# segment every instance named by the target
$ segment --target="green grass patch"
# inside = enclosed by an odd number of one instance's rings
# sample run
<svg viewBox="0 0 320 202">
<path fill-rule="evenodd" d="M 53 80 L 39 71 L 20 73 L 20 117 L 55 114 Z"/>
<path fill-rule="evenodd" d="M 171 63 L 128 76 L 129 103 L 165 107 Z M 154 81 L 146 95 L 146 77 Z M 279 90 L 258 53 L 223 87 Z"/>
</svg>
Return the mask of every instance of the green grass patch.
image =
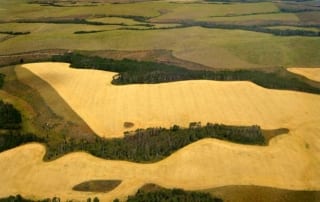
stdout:
<svg viewBox="0 0 320 202">
<path fill-rule="evenodd" d="M 218 22 L 235 22 L 254 21 L 283 21 L 281 22 L 290 21 L 299 21 L 299 19 L 295 14 L 289 13 L 282 13 L 273 12 L 269 13 L 265 13 L 259 14 L 260 13 L 249 14 L 245 14 L 233 16 L 232 15 L 230 16 L 224 17 L 226 16 L 216 17 L 214 16 L 209 18 L 201 19 L 200 18 L 201 21 Z"/>
<path fill-rule="evenodd" d="M 318 50 L 320 46 L 320 40 L 316 37 L 288 37 L 284 36 L 278 37 L 273 35 L 250 31 L 242 31 L 240 27 L 233 26 L 233 29 L 222 28 L 218 29 L 213 28 L 220 28 L 214 24 L 210 29 L 197 27 L 174 29 L 148 30 L 114 30 L 120 27 L 110 26 L 96 26 L 90 25 L 44 24 L 44 28 L 39 24 L 39 32 L 36 28 L 32 34 L 17 37 L 1 42 L 0 52 L 8 54 L 50 49 L 83 50 L 91 51 L 98 50 L 148 50 L 161 49 L 172 50 L 174 56 L 184 60 L 204 65 L 210 68 L 239 69 L 258 68 L 301 66 L 310 66 L 315 67 L 320 65 L 320 53 Z M 109 31 L 90 34 L 72 34 L 76 31 L 101 30 L 110 30 Z M 177 36 L 185 40 L 177 40 Z M 41 43 L 34 43 L 34 41 L 41 41 Z"/>
</svg>

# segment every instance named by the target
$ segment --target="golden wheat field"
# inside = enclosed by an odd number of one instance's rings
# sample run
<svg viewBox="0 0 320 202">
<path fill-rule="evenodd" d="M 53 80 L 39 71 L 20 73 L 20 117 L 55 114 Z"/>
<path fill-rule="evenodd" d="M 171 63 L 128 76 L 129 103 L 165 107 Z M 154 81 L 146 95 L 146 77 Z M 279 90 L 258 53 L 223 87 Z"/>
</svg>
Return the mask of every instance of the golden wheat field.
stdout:
<svg viewBox="0 0 320 202">
<path fill-rule="evenodd" d="M 110 201 L 117 197 L 122 198 L 135 193 L 139 187 L 146 183 L 155 183 L 167 187 L 177 187 L 195 190 L 236 184 L 241 185 L 259 185 L 291 189 L 320 190 L 319 125 L 314 121 L 291 130 L 289 134 L 275 138 L 268 147 L 238 145 L 213 139 L 203 139 L 180 150 L 162 161 L 152 164 L 138 164 L 121 161 L 102 160 L 85 153 L 72 153 L 52 162 L 44 163 L 42 159 L 46 148 L 39 144 L 30 144 L 7 151 L 0 155 L 0 160 L 7 163 L 0 164 L 0 181 L 6 182 L 6 186 L 0 189 L 0 197 L 18 193 L 30 198 L 42 198 L 54 195 L 52 190 L 63 199 L 75 199 L 84 200 L 89 197 L 98 196 L 101 201 Z M 84 181 L 94 179 L 119 179 L 123 182 L 115 189 L 108 193 L 93 193 L 72 191 L 73 186 Z"/>
<path fill-rule="evenodd" d="M 39 144 L 30 144 L 0 153 L 0 162 L 7 162 L 0 165 L 0 182 L 6 182 L 6 186 L 0 188 L 0 197 L 19 193 L 26 197 L 35 198 L 45 198 L 54 194 L 64 199 L 75 199 L 84 200 L 91 196 L 98 196 L 101 201 L 109 201 L 115 198 L 124 198 L 133 193 L 145 183 L 153 183 L 170 188 L 177 187 L 189 190 L 204 189 L 229 185 L 257 185 L 296 190 L 320 190 L 320 96 L 306 93 L 265 89 L 249 82 L 184 81 L 160 84 L 115 86 L 109 83 L 115 73 L 95 70 L 70 69 L 66 63 L 35 63 L 16 67 L 17 76 L 23 76 L 23 70 L 29 70 L 52 86 L 60 95 L 88 124 L 99 135 L 107 137 L 123 137 L 123 122 L 128 121 L 133 122 L 136 128 L 158 126 L 170 127 L 173 123 L 185 126 L 191 121 L 213 122 L 236 125 L 248 125 L 257 124 L 267 129 L 286 127 L 290 132 L 272 139 L 269 146 L 264 147 L 235 144 L 214 139 L 204 139 L 181 149 L 162 161 L 151 164 L 140 164 L 121 161 L 102 160 L 85 153 L 73 153 L 51 162 L 43 162 L 42 158 L 45 152 L 45 147 Z M 90 193 L 73 191 L 71 187 L 84 181 L 95 179 L 119 179 L 123 182 L 115 189 L 108 193 Z"/>
<path fill-rule="evenodd" d="M 70 106 L 98 135 L 106 137 L 121 137 L 127 129 L 123 127 L 124 122 L 132 122 L 135 126 L 131 129 L 162 126 L 169 127 L 175 124 L 186 126 L 193 121 L 220 123 L 235 125 L 250 125 L 257 124 L 266 129 L 273 129 L 282 127 L 292 128 L 304 122 L 312 121 L 320 119 L 320 96 L 296 92 L 264 89 L 250 82 L 187 81 L 158 84 L 116 86 L 111 84 L 112 77 L 117 73 L 95 70 L 73 69 L 66 63 L 36 63 L 24 65 L 16 69 L 18 77 L 23 75 L 19 72 L 24 68 L 29 70 L 52 86 L 58 93 Z M 36 89 L 40 87 L 32 86 Z"/>
<path fill-rule="evenodd" d="M 320 82 L 320 68 L 300 68 L 297 67 L 293 68 L 287 68 L 287 70 L 293 73 L 301 75 L 306 77 L 312 80 Z"/>
</svg>

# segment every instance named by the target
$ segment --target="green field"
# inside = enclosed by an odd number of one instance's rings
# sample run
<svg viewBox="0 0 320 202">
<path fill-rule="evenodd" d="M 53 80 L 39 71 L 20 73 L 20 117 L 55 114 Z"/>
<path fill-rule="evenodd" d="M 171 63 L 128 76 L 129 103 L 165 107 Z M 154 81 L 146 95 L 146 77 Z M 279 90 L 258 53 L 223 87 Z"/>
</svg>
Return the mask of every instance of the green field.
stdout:
<svg viewBox="0 0 320 202">
<path fill-rule="evenodd" d="M 75 35 L 73 31 L 92 30 L 103 30 L 103 28 L 97 29 L 96 27 L 75 25 L 70 26 L 66 25 L 49 25 L 50 31 L 36 32 L 27 35 L 19 36 L 1 43 L 0 50 L 1 54 L 8 53 L 6 54 L 46 49 L 99 50 L 111 49 L 112 50 L 143 50 L 162 49 L 173 50 L 173 55 L 179 58 L 201 64 L 213 68 L 226 68 L 224 69 L 240 68 L 265 67 L 316 66 L 320 66 L 320 53 L 318 50 L 320 46 L 320 42 L 317 38 L 305 37 L 282 37 L 254 32 L 238 30 L 208 29 L 198 27 L 194 27 L 181 29 L 136 31 L 137 30 L 113 30 L 104 32 L 88 34 Z M 183 40 L 177 40 L 176 37 L 183 38 Z"/>
<path fill-rule="evenodd" d="M 8 40 L 5 36 L 1 37 L 0 55 L 47 49 L 88 50 L 128 50 L 132 51 L 162 49 L 173 51 L 173 55 L 177 58 L 201 64 L 210 68 L 238 69 L 243 68 L 259 68 L 301 66 L 315 67 L 320 65 L 320 54 L 318 50 L 320 46 L 320 42 L 317 37 L 294 36 L 290 37 L 277 36 L 270 34 L 260 33 L 258 28 L 263 24 L 275 25 L 270 29 L 282 30 L 290 22 L 290 26 L 299 25 L 300 30 L 305 30 L 317 32 L 318 28 L 310 28 L 310 23 L 314 24 L 319 12 L 315 11 L 296 12 L 281 12 L 278 4 L 270 2 L 254 3 L 209 4 L 205 3 L 173 3 L 160 1 L 142 2 L 130 4 L 96 4 L 92 6 L 76 5 L 60 7 L 47 5 L 32 4 L 19 0 L 2 3 L 0 14 L 0 31 L 7 32 L 32 32 L 28 35 L 13 37 Z M 237 26 L 239 22 L 246 26 L 257 26 L 252 28 L 248 27 L 229 27 L 218 29 L 212 29 L 197 27 L 199 22 L 204 23 L 228 23 Z M 304 28 L 302 23 L 307 23 L 308 27 Z M 176 26 L 186 26 L 182 29 Z"/>
<path fill-rule="evenodd" d="M 268 14 L 261 14 L 247 15 L 233 16 L 227 17 L 223 16 L 219 17 L 215 17 L 215 16 L 207 18 L 199 19 L 199 21 L 218 22 L 247 22 L 252 24 L 257 22 L 257 21 L 260 22 L 279 21 L 285 22 L 287 21 L 294 22 L 299 21 L 299 19 L 295 14 L 291 13 L 272 13 Z"/>
</svg>

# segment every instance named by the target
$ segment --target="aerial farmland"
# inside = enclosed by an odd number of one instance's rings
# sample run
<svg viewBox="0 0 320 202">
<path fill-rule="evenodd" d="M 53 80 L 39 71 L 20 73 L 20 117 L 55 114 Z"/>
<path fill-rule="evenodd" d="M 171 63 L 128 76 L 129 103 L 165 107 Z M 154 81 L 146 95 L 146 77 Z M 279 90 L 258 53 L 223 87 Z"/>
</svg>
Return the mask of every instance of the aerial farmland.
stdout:
<svg viewBox="0 0 320 202">
<path fill-rule="evenodd" d="M 0 5 L 0 202 L 99 201 L 125 201 L 132 202 L 143 201 L 254 202 L 258 201 L 295 202 L 320 202 L 320 0 L 307 1 L 169 0 L 150 1 L 142 0 L 1 0 Z"/>
</svg>

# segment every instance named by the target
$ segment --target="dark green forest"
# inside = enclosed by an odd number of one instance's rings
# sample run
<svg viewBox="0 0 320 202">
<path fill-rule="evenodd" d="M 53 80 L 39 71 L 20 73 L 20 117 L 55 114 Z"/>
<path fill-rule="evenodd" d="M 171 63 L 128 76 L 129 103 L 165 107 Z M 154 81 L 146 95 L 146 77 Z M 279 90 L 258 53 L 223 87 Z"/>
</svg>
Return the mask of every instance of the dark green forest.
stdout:
<svg viewBox="0 0 320 202">
<path fill-rule="evenodd" d="M 0 89 L 3 87 L 5 75 L 0 73 Z"/>
<path fill-rule="evenodd" d="M 21 131 L 12 131 L 12 130 L 3 134 L 0 134 L 0 152 L 5 151 L 9 149 L 14 148 L 21 145 L 32 142 L 38 142 L 43 143 L 44 141 L 45 140 L 33 134 L 29 133 L 25 134 L 21 133 Z"/>
<path fill-rule="evenodd" d="M 176 66 L 153 62 L 129 60 L 129 59 L 116 60 L 97 57 L 92 57 L 74 53 L 69 53 L 62 55 L 57 55 L 52 57 L 52 61 L 67 62 L 74 68 L 95 69 L 116 72 L 120 73 L 113 78 L 112 83 L 116 85 L 135 84 L 149 84 L 187 80 L 206 80 L 229 81 L 251 81 L 256 84 L 266 88 L 274 89 L 293 90 L 318 94 L 320 94 L 320 89 L 311 85 L 288 71 L 282 69 L 272 72 L 267 72 L 256 70 L 233 70 L 235 71 L 225 70 L 208 71 L 204 70 L 191 70 Z"/>
<path fill-rule="evenodd" d="M 20 112 L 12 105 L 8 103 L 6 103 L 1 100 L 0 101 L 0 129 L 20 129 L 22 120 Z"/>
<path fill-rule="evenodd" d="M 140 189 L 134 196 L 129 196 L 127 200 L 127 202 L 223 202 L 223 200 L 219 198 L 214 197 L 207 193 L 192 191 L 187 191 L 180 189 L 172 189 L 158 188 L 158 189 L 151 191 L 144 191 Z M 118 200 L 114 200 L 114 202 L 116 201 Z"/>
</svg>

